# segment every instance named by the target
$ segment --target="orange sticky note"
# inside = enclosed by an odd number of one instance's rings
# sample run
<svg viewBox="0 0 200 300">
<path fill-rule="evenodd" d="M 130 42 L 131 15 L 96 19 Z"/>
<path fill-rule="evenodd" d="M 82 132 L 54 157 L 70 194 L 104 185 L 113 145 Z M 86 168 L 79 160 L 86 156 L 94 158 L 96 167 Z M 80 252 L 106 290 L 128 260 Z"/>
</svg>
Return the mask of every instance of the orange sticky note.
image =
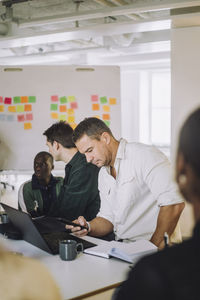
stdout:
<svg viewBox="0 0 200 300">
<path fill-rule="evenodd" d="M 11 112 L 16 112 L 16 106 L 8 106 L 8 111 Z"/>
<path fill-rule="evenodd" d="M 96 118 L 101 119 L 99 115 L 95 115 L 92 117 Z"/>
<path fill-rule="evenodd" d="M 110 106 L 108 105 L 103 105 L 103 111 L 106 112 L 110 112 Z"/>
<path fill-rule="evenodd" d="M 51 118 L 54 119 L 58 119 L 58 113 L 53 113 L 55 112 L 51 113 Z"/>
<path fill-rule="evenodd" d="M 28 103 L 28 97 L 26 96 L 22 96 L 21 99 L 21 103 Z"/>
<path fill-rule="evenodd" d="M 30 123 L 24 123 L 24 129 L 27 130 L 32 128 L 32 124 Z"/>
<path fill-rule="evenodd" d="M 0 112 L 4 112 L 4 105 L 0 105 Z"/>
<path fill-rule="evenodd" d="M 103 114 L 102 116 L 103 120 L 110 120 L 110 115 L 108 114 Z"/>
<path fill-rule="evenodd" d="M 70 125 L 74 131 L 75 127 L 76 129 L 77 124 L 75 123 L 71 123 Z"/>
<path fill-rule="evenodd" d="M 95 104 L 97 103 L 93 104 L 92 105 L 92 109 L 93 111 L 97 110 L 101 109 L 100 108 L 99 104 Z"/>
<path fill-rule="evenodd" d="M 109 98 L 109 104 L 111 105 L 115 105 L 116 103 L 116 98 Z"/>
<path fill-rule="evenodd" d="M 69 123 L 74 123 L 75 121 L 75 117 L 73 116 L 69 116 L 67 120 Z"/>
<path fill-rule="evenodd" d="M 60 105 L 59 108 L 60 112 L 66 112 L 67 110 L 67 109 L 66 105 Z"/>
<path fill-rule="evenodd" d="M 32 105 L 30 104 L 25 104 L 24 107 L 24 111 L 32 111 Z"/>
</svg>

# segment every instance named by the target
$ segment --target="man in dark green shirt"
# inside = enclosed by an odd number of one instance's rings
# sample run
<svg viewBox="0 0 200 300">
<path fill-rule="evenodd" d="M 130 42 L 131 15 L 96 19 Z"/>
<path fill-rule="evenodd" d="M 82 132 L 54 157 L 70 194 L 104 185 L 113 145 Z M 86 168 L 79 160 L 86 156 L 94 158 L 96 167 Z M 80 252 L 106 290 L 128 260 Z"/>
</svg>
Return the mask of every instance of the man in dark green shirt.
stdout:
<svg viewBox="0 0 200 300">
<path fill-rule="evenodd" d="M 89 220 L 93 219 L 98 213 L 100 206 L 100 198 L 98 188 L 98 175 L 99 169 L 95 166 L 87 162 L 85 156 L 79 153 L 72 139 L 73 130 L 68 123 L 61 121 L 54 124 L 43 133 L 47 139 L 47 146 L 49 147 L 49 151 L 56 161 L 61 161 L 66 162 L 64 182 L 59 196 L 53 207 L 52 206 L 50 215 L 58 217 L 64 217 L 70 220 L 75 220 L 80 214 Z"/>
</svg>

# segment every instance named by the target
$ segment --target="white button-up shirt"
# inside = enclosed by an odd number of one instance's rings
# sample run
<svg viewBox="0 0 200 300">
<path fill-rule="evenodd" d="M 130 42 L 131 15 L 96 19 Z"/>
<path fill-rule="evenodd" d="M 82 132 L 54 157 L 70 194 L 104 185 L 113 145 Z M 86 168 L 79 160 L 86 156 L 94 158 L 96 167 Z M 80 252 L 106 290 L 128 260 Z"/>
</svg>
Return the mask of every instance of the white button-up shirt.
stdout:
<svg viewBox="0 0 200 300">
<path fill-rule="evenodd" d="M 116 172 L 116 179 L 110 175 L 110 167 L 102 167 L 99 173 L 99 188 L 101 200 L 101 207 L 98 216 L 109 220 L 114 226 L 114 230 L 116 239 L 126 239 L 130 240 L 145 239 L 150 239 L 156 228 L 158 214 L 160 206 L 172 205 L 183 202 L 178 193 L 176 184 L 172 180 L 170 163 L 164 154 L 155 147 L 137 143 L 128 143 L 121 138 L 114 165 Z"/>
</svg>

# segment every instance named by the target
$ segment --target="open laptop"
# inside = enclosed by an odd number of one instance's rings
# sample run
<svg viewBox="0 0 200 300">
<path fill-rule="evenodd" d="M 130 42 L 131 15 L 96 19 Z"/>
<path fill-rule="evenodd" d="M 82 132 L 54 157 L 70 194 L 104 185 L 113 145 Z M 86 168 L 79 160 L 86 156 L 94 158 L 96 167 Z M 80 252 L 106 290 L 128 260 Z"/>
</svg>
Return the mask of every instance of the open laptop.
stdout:
<svg viewBox="0 0 200 300">
<path fill-rule="evenodd" d="M 65 225 L 57 220 L 56 218 L 50 217 L 32 219 L 30 215 L 24 212 L 18 210 L 3 203 L 0 203 L 7 214 L 9 219 L 13 224 L 22 234 L 23 240 L 24 240 L 45 251 L 52 254 L 59 254 L 59 241 L 64 240 L 71 239 L 83 244 L 83 248 L 86 249 L 91 247 L 96 246 L 96 244 L 89 242 L 85 240 L 72 235 L 65 230 Z"/>
</svg>

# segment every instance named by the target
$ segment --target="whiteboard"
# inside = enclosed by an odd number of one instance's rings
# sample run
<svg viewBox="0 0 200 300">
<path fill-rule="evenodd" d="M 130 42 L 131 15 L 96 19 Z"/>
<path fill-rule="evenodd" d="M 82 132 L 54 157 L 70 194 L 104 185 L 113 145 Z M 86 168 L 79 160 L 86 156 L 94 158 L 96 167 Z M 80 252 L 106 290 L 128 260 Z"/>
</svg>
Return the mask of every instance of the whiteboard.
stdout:
<svg viewBox="0 0 200 300">
<path fill-rule="evenodd" d="M 48 151 L 46 144 L 46 137 L 42 135 L 46 129 L 54 123 L 62 119 L 68 121 L 73 127 L 86 117 L 96 116 L 104 120 L 112 131 L 116 138 L 121 137 L 121 120 L 120 97 L 120 71 L 119 67 L 114 66 L 94 66 L 90 67 L 68 66 L 28 66 L 19 68 L 0 67 L 0 82 L 1 86 L 0 93 L 0 170 L 29 171 L 33 169 L 33 160 L 36 154 L 40 151 Z M 63 164 L 55 163 L 55 169 L 63 169 Z"/>
</svg>

